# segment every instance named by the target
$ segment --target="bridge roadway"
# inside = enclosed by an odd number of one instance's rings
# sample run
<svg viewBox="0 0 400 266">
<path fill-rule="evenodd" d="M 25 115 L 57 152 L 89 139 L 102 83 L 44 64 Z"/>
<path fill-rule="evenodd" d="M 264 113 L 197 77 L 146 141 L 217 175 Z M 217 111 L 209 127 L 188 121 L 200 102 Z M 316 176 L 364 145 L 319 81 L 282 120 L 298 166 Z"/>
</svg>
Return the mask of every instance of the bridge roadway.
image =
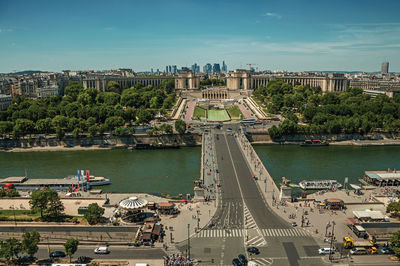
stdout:
<svg viewBox="0 0 400 266">
<path fill-rule="evenodd" d="M 218 168 L 220 173 L 221 191 L 221 204 L 213 218 L 215 227 L 203 230 L 191 239 L 191 253 L 193 258 L 201 259 L 203 265 L 232 265 L 232 259 L 243 253 L 248 257 L 253 259 L 260 265 L 323 265 L 321 258 L 316 253 L 318 247 L 314 240 L 307 232 L 300 228 L 294 228 L 287 222 L 275 214 L 265 202 L 254 181 L 246 160 L 234 135 L 227 133 L 222 130 L 212 130 L 215 145 Z M 261 254 L 251 256 L 245 249 L 249 246 L 257 246 Z"/>
</svg>

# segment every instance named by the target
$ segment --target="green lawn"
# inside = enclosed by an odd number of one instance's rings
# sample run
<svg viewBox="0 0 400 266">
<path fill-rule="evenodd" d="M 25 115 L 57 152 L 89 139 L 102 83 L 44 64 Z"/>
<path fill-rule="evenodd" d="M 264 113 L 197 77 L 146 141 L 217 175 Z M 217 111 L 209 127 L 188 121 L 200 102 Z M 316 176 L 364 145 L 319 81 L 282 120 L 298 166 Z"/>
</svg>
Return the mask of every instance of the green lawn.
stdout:
<svg viewBox="0 0 400 266">
<path fill-rule="evenodd" d="M 232 106 L 229 110 L 228 108 L 228 112 L 232 119 L 233 116 L 234 117 L 241 117 L 239 116 L 243 114 L 242 113 L 239 108 L 239 107 L 235 105 L 236 106 Z"/>
<path fill-rule="evenodd" d="M 194 110 L 193 117 L 193 119 L 204 118 L 206 117 L 206 110 L 200 107 L 196 106 Z"/>
<path fill-rule="evenodd" d="M 211 121 L 229 121 L 230 119 L 230 118 L 226 110 L 208 110 L 208 120 Z"/>
</svg>

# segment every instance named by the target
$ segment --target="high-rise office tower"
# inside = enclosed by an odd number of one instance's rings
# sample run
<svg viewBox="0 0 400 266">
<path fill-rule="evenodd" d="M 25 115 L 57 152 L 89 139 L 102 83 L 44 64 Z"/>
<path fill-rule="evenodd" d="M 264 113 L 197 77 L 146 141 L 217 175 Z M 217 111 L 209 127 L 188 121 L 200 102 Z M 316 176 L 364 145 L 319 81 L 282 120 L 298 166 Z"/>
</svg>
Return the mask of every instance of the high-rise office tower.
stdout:
<svg viewBox="0 0 400 266">
<path fill-rule="evenodd" d="M 171 72 L 174 74 L 175 74 L 179 71 L 177 71 L 177 67 L 178 66 L 174 65 L 173 64 Z"/>
<path fill-rule="evenodd" d="M 222 65 L 222 72 L 227 72 L 227 66 L 223 60 Z"/>
<path fill-rule="evenodd" d="M 389 72 L 389 62 L 383 62 L 381 66 L 381 74 L 388 74 Z"/>
<path fill-rule="evenodd" d="M 203 70 L 203 72 L 207 74 L 211 74 L 212 72 L 212 65 L 210 63 L 206 63 L 208 64 L 204 65 Z"/>
<path fill-rule="evenodd" d="M 221 72 L 220 65 L 221 64 L 215 63 L 214 62 L 213 69 L 213 73 L 220 73 Z"/>
<path fill-rule="evenodd" d="M 195 73 L 200 72 L 198 71 L 199 67 L 197 64 L 198 63 L 194 63 L 191 67 L 192 72 Z"/>
</svg>

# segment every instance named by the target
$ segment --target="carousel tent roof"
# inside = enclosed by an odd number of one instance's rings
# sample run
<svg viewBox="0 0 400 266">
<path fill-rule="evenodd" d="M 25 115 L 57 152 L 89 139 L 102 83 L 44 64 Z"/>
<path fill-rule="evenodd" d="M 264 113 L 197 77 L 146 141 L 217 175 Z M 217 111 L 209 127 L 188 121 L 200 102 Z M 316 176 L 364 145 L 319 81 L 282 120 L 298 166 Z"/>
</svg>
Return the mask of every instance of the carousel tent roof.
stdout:
<svg viewBox="0 0 400 266">
<path fill-rule="evenodd" d="M 127 209 L 138 209 L 142 208 L 147 205 L 147 200 L 136 197 L 131 197 L 129 198 L 124 200 L 120 202 L 119 206 L 122 208 Z"/>
</svg>

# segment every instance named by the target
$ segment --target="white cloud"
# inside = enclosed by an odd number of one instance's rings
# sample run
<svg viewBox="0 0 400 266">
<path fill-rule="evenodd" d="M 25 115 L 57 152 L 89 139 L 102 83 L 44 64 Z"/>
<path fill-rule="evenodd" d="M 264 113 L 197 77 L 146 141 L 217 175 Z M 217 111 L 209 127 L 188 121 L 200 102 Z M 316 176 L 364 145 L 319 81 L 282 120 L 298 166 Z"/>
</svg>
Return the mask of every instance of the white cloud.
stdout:
<svg viewBox="0 0 400 266">
<path fill-rule="evenodd" d="M 263 15 L 264 16 L 275 18 L 280 19 L 283 17 L 279 14 L 270 12 L 268 12 Z"/>
<path fill-rule="evenodd" d="M 7 32 L 11 32 L 14 31 L 10 28 L 0 28 L 0 33 Z"/>
</svg>

